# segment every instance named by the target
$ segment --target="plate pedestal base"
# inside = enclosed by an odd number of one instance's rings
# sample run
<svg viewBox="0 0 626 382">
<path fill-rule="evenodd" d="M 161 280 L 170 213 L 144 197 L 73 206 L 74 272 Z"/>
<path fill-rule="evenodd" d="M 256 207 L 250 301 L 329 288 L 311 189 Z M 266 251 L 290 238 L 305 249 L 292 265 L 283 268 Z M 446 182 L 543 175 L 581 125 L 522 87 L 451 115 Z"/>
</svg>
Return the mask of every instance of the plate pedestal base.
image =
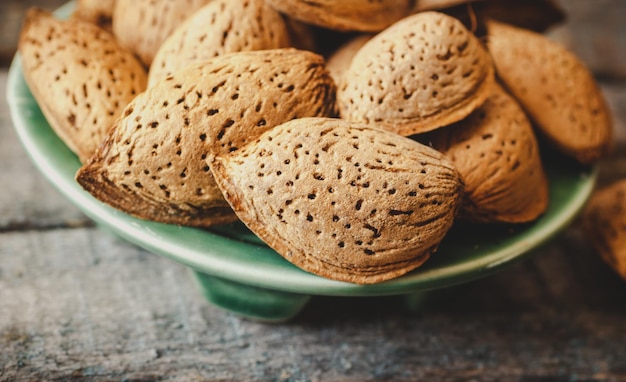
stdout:
<svg viewBox="0 0 626 382">
<path fill-rule="evenodd" d="M 265 322 L 283 322 L 292 318 L 302 310 L 312 296 L 301 294 L 281 291 L 248 285 L 192 270 L 194 276 L 202 294 L 210 303 L 225 310 L 247 318 Z"/>
<path fill-rule="evenodd" d="M 202 295 L 213 305 L 230 313 L 249 319 L 262 322 L 277 323 L 287 322 L 301 312 L 313 296 L 248 285 L 238 282 L 210 275 L 191 269 L 192 274 Z M 440 296 L 441 291 L 417 291 L 415 292 L 386 297 L 395 297 L 395 301 L 399 304 L 408 312 L 421 312 L 430 300 L 432 295 Z"/>
</svg>

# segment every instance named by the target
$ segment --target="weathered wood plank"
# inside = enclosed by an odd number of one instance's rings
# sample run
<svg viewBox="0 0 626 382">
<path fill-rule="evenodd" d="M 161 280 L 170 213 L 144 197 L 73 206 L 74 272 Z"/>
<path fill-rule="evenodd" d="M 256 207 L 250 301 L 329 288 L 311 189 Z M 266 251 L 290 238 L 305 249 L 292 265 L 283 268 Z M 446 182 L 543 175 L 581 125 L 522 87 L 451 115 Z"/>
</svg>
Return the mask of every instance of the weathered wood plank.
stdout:
<svg viewBox="0 0 626 382">
<path fill-rule="evenodd" d="M 86 217 L 74 207 L 51 186 L 35 168 L 18 139 L 12 124 L 6 99 L 7 72 L 3 69 L 0 73 L 0 106 L 0 162 L 1 166 L 0 175 L 0 184 L 2 188 L 0 195 L 0 232 L 9 230 L 24 229 L 34 229 L 48 227 L 91 225 Z"/>
<path fill-rule="evenodd" d="M 112 380 L 155 380 L 163 376 L 173 380 L 199 379 L 252 380 L 361 380 L 476 377 L 486 380 L 517 380 L 521 378 L 544 378 L 548 380 L 626 378 L 626 361 L 619 352 L 626 340 L 624 326 L 626 285 L 594 255 L 577 230 L 572 229 L 535 256 L 489 278 L 436 293 L 418 310 L 412 311 L 399 297 L 371 298 L 317 298 L 289 324 L 270 325 L 244 320 L 218 310 L 202 300 L 183 266 L 128 245 L 96 229 L 66 229 L 53 231 L 3 234 L 0 243 L 0 353 L 0 379 L 59 380 L 73 378 Z"/>
</svg>

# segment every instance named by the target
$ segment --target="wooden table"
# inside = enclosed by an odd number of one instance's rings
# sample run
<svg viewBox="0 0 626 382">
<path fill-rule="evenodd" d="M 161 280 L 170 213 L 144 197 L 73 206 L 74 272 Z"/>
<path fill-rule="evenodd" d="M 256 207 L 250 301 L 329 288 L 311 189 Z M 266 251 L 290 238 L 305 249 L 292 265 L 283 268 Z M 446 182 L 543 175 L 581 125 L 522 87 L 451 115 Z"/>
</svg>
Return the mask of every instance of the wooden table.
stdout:
<svg viewBox="0 0 626 382">
<path fill-rule="evenodd" d="M 601 261 L 575 222 L 534 256 L 487 278 L 433 293 L 427 300 L 413 306 L 401 297 L 357 298 L 315 297 L 299 315 L 285 324 L 268 324 L 247 320 L 212 306 L 201 297 L 186 267 L 116 239 L 98 228 L 50 186 L 36 170 L 19 143 L 11 123 L 5 97 L 7 71 L 4 67 L 0 72 L 0 381 L 142 381 L 165 380 L 185 381 L 216 380 L 330 381 L 417 380 L 553 381 L 626 381 L 626 283 Z M 626 175 L 626 87 L 623 56 L 610 55 L 592 62 L 615 116 L 618 144 L 613 156 L 601 164 L 600 186 Z M 556 33 L 566 40 L 603 28 L 616 28 L 584 9 L 588 1 L 566 1 L 582 29 L 567 27 Z M 603 43 L 605 47 L 624 47 L 623 34 L 612 33 Z M 624 1 L 601 1 L 613 5 L 624 10 Z M 577 49 L 583 57 L 593 48 L 588 46 Z"/>
</svg>

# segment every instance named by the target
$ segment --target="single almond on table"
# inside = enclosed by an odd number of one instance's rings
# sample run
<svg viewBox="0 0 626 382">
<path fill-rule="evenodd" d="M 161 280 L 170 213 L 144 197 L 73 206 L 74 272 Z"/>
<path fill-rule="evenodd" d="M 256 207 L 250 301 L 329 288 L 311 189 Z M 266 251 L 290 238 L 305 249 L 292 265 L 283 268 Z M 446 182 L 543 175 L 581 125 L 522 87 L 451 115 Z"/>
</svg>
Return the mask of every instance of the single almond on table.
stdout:
<svg viewBox="0 0 626 382">
<path fill-rule="evenodd" d="M 375 1 L 367 0 L 318 0 L 314 1 L 302 0 L 265 0 L 273 7 L 292 18 L 310 24 L 329 29 L 345 31 L 353 31 L 376 32 L 381 30 L 410 13 L 412 9 L 412 0 Z"/>
<path fill-rule="evenodd" d="M 461 120 L 485 102 L 491 93 L 494 82 L 494 70 L 490 57 L 477 38 L 456 19 L 439 12 L 423 12 L 402 19 L 378 34 L 362 46 L 353 58 L 339 88 L 337 98 L 341 118 L 351 121 L 376 124 L 401 135 L 409 135 L 432 130 Z"/>
<path fill-rule="evenodd" d="M 558 43 L 541 34 L 495 21 L 491 21 L 487 23 L 488 31 L 488 48 L 491 53 L 499 77 L 524 108 L 535 123 L 540 134 L 544 137 L 558 150 L 584 164 L 591 164 L 607 156 L 612 147 L 613 129 L 610 113 L 603 95 L 592 74 L 574 54 Z"/>
<path fill-rule="evenodd" d="M 436 150 L 405 137 L 366 125 L 333 118 L 301 118 L 287 122 L 265 132 L 256 140 L 230 154 L 217 155 L 210 164 L 217 182 L 240 219 L 258 236 L 290 262 L 309 272 L 332 279 L 362 284 L 371 284 L 397 277 L 418 267 L 434 252 L 452 224 L 460 203 L 463 185 L 458 173 L 449 160 Z"/>
<path fill-rule="evenodd" d="M 149 71 L 149 86 L 191 63 L 205 60 L 225 53 L 269 49 L 284 48 L 290 45 L 289 35 L 285 22 L 280 14 L 262 0 L 214 0 L 197 11 L 176 28 L 160 47 L 155 56 Z"/>
<path fill-rule="evenodd" d="M 49 12 L 32 7 L 27 13 L 20 36 L 18 47 L 25 79 L 29 87 L 51 127 L 70 149 L 84 162 L 91 156 L 102 141 L 110 128 L 129 102 L 146 87 L 147 75 L 141 63 L 128 51 L 119 46 L 112 34 L 91 23 L 77 19 L 61 20 L 56 18 Z"/>
<path fill-rule="evenodd" d="M 208 226 L 237 220 L 235 216 L 216 185 L 206 160 L 215 154 L 234 151 L 269 128 L 291 119 L 307 116 L 331 116 L 335 114 L 335 87 L 325 67 L 323 58 L 311 52 L 293 49 L 278 49 L 225 54 L 206 61 L 190 65 L 148 89 L 130 104 L 94 157 L 77 172 L 77 181 L 98 199 L 130 214 L 144 219 L 176 224 L 196 226 Z"/>
<path fill-rule="evenodd" d="M 113 12 L 112 30 L 121 45 L 135 53 L 147 68 L 149 68 L 156 53 L 165 39 L 185 20 L 206 4 L 213 0 L 116 0 Z"/>
<path fill-rule="evenodd" d="M 605 262 L 626 281 L 626 179 L 621 179 L 598 190 L 593 194 L 584 211 L 581 219 L 584 232 L 593 246 Z"/>
<path fill-rule="evenodd" d="M 549 202 L 548 183 L 540 155 L 538 143 L 530 122 L 517 102 L 500 87 L 496 88 L 484 105 L 462 121 L 435 131 L 427 135 L 433 147 L 449 157 L 463 178 L 465 185 L 465 196 L 461 211 L 462 218 L 471 221 L 489 223 L 497 222 L 520 223 L 533 221 L 546 211 Z"/>
</svg>

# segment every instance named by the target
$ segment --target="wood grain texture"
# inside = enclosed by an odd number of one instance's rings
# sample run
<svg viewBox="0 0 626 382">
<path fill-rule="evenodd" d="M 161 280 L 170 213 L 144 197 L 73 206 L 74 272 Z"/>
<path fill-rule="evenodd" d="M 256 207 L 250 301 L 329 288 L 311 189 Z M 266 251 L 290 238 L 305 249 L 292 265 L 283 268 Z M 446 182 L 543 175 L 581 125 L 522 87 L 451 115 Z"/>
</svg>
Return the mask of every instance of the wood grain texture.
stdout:
<svg viewBox="0 0 626 382">
<path fill-rule="evenodd" d="M 0 343 L 1 380 L 215 380 L 414 380 L 418 378 L 479 378 L 483 380 L 517 380 L 521 379 L 568 380 L 574 377 L 589 380 L 618 380 L 626 376 L 626 361 L 618 355 L 626 339 L 624 328 L 626 285 L 602 264 L 574 228 L 533 257 L 492 277 L 436 293 L 415 311 L 399 297 L 373 298 L 317 298 L 289 324 L 269 325 L 248 321 L 220 311 L 202 301 L 182 266 L 124 243 L 96 229 L 66 229 L 49 231 L 3 234 L 0 249 L 3 270 L 0 276 Z"/>
<path fill-rule="evenodd" d="M 626 284 L 600 260 L 584 237 L 577 222 L 528 259 L 484 279 L 429 294 L 423 300 L 416 296 L 369 298 L 314 297 L 302 313 L 286 324 L 264 324 L 243 319 L 209 305 L 200 295 L 186 267 L 126 243 L 97 228 L 48 184 L 31 163 L 12 129 L 5 97 L 6 69 L 0 71 L 0 287 L 0 381 L 412 381 L 416 380 L 535 381 L 626 381 L 626 359 L 622 355 L 626 341 Z M 617 148 L 601 166 L 600 185 L 626 176 L 626 82 L 603 74 L 602 88 L 613 112 L 616 125 Z M 581 0 L 562 0 L 569 3 L 586 4 Z"/>
<path fill-rule="evenodd" d="M 15 131 L 12 127 L 8 106 L 6 102 L 6 94 L 7 72 L 4 68 L 0 73 L 0 88 L 2 92 L 0 102 L 0 171 L 2 190 L 0 194 L 0 232 L 19 230 L 42 229 L 60 227 L 91 225 L 91 222 L 55 190 L 50 187 L 47 181 L 35 170 L 35 166 L 29 159 L 18 140 Z"/>
</svg>

